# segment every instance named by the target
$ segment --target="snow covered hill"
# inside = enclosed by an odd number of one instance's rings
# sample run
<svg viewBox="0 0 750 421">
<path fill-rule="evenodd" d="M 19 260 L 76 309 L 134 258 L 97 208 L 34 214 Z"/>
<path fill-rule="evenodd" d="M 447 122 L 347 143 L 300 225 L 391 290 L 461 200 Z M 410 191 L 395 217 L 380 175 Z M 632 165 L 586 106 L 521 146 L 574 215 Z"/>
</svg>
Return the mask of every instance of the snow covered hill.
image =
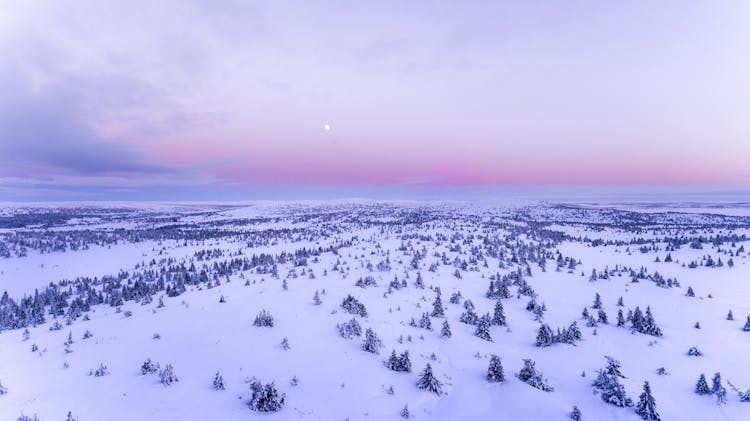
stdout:
<svg viewBox="0 0 750 421">
<path fill-rule="evenodd" d="M 641 396 L 646 381 L 658 413 L 663 420 L 750 419 L 750 376 L 747 362 L 750 351 L 749 217 L 548 205 L 482 206 L 357 201 L 220 205 L 28 207 L 0 211 L 0 292 L 7 291 L 0 300 L 0 420 L 35 419 L 70 420 L 232 420 L 261 418 L 283 420 L 414 420 L 567 419 L 576 406 L 585 420 L 639 420 L 653 408 Z M 706 375 L 708 394 L 695 393 L 700 374 Z"/>
</svg>

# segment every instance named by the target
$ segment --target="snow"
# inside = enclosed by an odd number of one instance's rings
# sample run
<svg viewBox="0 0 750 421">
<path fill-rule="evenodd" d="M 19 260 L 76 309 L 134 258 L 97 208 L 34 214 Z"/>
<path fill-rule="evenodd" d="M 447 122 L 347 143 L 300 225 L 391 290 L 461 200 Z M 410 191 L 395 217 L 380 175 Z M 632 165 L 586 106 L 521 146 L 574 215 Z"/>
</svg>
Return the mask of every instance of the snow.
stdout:
<svg viewBox="0 0 750 421">
<path fill-rule="evenodd" d="M 687 244 L 670 253 L 675 261 L 667 264 L 664 237 L 748 233 L 750 218 L 663 212 L 647 215 L 608 208 L 574 208 L 543 204 L 392 203 L 363 201 L 319 202 L 138 206 L 123 214 L 121 206 L 98 206 L 103 219 L 73 218 L 58 226 L 32 229 L 37 233 L 82 229 L 110 231 L 121 223 L 138 230 L 151 230 L 167 224 L 147 220 L 156 215 L 173 217 L 188 230 L 217 229 L 230 235 L 204 240 L 123 242 L 76 251 L 41 253 L 31 249 L 26 257 L 0 258 L 0 290 L 17 299 L 52 282 L 128 272 L 133 275 L 168 257 L 198 268 L 231 259 L 240 248 L 244 256 L 338 245 L 350 239 L 352 244 L 307 260 L 307 266 L 278 264 L 279 279 L 250 270 L 234 273 L 218 287 L 194 286 L 175 298 L 159 293 L 149 305 L 127 300 L 119 310 L 106 304 L 94 306 L 87 321 L 80 319 L 51 332 L 52 319 L 30 330 L 30 340 L 22 340 L 23 328 L 0 331 L 0 381 L 9 391 L 0 397 L 0 420 L 35 414 L 42 420 L 63 419 L 69 410 L 80 420 L 188 420 L 265 418 L 283 420 L 394 420 L 406 403 L 414 420 L 564 419 L 576 404 L 588 420 L 640 420 L 633 409 L 608 405 L 592 392 L 591 383 L 609 355 L 621 361 L 627 395 L 637 402 L 644 380 L 649 380 L 661 419 L 746 419 L 750 407 L 728 388 L 727 379 L 744 391 L 750 387 L 747 357 L 750 353 L 750 332 L 741 331 L 750 310 L 750 268 L 747 251 L 733 258 L 735 267 L 728 267 L 726 250 L 750 249 L 749 241 L 692 249 Z M 451 293 L 458 290 L 475 304 L 477 316 L 492 312 L 496 301 L 484 297 L 492 274 L 507 274 L 527 266 L 508 262 L 514 246 L 539 243 L 530 226 L 541 222 L 572 237 L 545 250 L 582 261 L 574 270 L 555 271 L 554 256 L 546 259 L 546 271 L 531 262 L 532 275 L 524 277 L 548 308 L 543 320 L 555 330 L 577 320 L 584 339 L 574 345 L 534 346 L 539 323 L 525 307 L 529 297 L 516 298 L 516 286 L 511 287 L 512 298 L 502 300 L 509 327 L 491 327 L 492 343 L 474 336 L 475 327 L 458 322 L 464 306 L 448 303 Z M 358 319 L 363 329 L 372 328 L 384 343 L 378 356 L 361 350 L 362 338 L 339 338 L 335 325 L 352 319 L 339 305 L 349 293 L 365 304 L 369 315 Z M 617 300 L 621 295 L 627 309 L 650 307 L 664 336 L 656 338 L 616 327 Z M 247 380 L 254 377 L 264 383 L 273 381 L 287 402 L 279 413 L 260 414 L 247 408 L 250 392 Z M 623 266 L 678 280 L 681 287 L 661 288 L 646 278 L 635 284 L 627 272 L 590 282 L 591 272 Z M 438 285 L 453 336 L 440 338 L 441 318 L 432 318 L 432 332 L 407 325 L 431 310 Z M 692 391 L 701 372 L 709 379 L 720 371 L 728 391 L 728 404 L 718 406 L 713 396 L 698 396 Z M 514 377 L 529 357 L 555 390 L 549 393 L 531 387 Z M 595 329 L 586 327 L 580 313 L 600 293 L 610 322 Z M 148 358 L 162 366 L 171 363 L 180 381 L 166 388 L 155 375 L 141 375 L 140 366 Z M 428 362 L 443 385 L 442 397 L 416 388 L 414 383 Z M 574 237 L 609 240 L 654 239 L 658 251 L 639 252 L 640 244 L 593 246 Z M 409 349 L 412 373 L 392 372 L 383 365 L 394 348 L 397 354 Z M 491 353 L 500 356 L 507 381 L 489 384 L 485 379 Z M 505 253 L 504 268 L 482 245 L 482 236 L 499 239 Z M 480 249 L 489 266 L 469 264 L 456 279 L 453 259 L 468 260 Z M 414 288 L 417 271 L 409 268 L 412 256 L 424 248 L 428 251 L 418 266 L 427 289 Z M 274 316 L 274 327 L 253 327 L 255 316 L 264 308 Z M 724 267 L 686 267 L 707 255 L 724 260 Z M 193 256 L 197 250 L 223 249 L 225 255 L 202 262 Z M 240 235 L 264 233 L 272 241 L 248 246 Z M 384 295 L 392 278 L 406 279 L 409 287 Z M 217 370 L 223 375 L 226 391 L 214 391 L 211 382 Z M 374 275 L 378 286 L 354 287 L 357 278 Z M 432 272 L 427 268 L 444 253 L 450 262 Z M 626 220 L 648 226 L 640 233 L 617 223 Z M 101 362 L 109 368 L 109 376 L 88 376 Z M 388 257 L 391 271 L 367 270 Z M 691 358 L 685 353 L 696 345 L 705 355 Z M 67 354 L 63 343 L 71 332 L 75 342 Z M 432 235 L 433 241 L 408 238 L 404 235 Z M 317 289 L 323 302 L 319 307 L 311 300 Z M 407 222 L 417 211 L 426 219 Z M 282 338 L 288 338 L 290 350 L 281 349 Z M 670 375 L 656 375 L 658 367 L 665 367 Z M 338 259 L 344 273 L 332 269 Z M 684 296 L 689 285 L 697 296 Z M 163 295 L 164 307 L 158 309 L 158 297 Z M 726 321 L 729 308 L 736 320 Z M 39 211 L 30 204 L 23 212 Z M 87 329 L 94 337 L 81 339 Z M 299 385 L 289 384 L 296 375 Z"/>
</svg>

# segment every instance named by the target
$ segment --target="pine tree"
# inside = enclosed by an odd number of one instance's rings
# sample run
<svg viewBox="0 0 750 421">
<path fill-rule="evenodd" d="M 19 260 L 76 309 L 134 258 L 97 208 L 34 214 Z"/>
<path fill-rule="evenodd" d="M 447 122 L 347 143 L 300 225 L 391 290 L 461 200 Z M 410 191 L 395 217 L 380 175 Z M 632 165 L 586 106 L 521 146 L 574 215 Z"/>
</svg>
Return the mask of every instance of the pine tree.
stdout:
<svg viewBox="0 0 750 421">
<path fill-rule="evenodd" d="M 491 319 L 488 312 L 479 319 L 478 323 L 476 328 L 475 335 L 476 336 L 487 341 L 492 341 L 492 339 L 489 331 L 491 323 Z"/>
<path fill-rule="evenodd" d="M 363 342 L 362 349 L 368 352 L 379 354 L 379 349 L 382 345 L 382 342 L 371 328 L 367 328 L 365 334 L 365 338 Z"/>
<path fill-rule="evenodd" d="M 400 414 L 402 418 L 409 419 L 410 417 L 410 413 L 408 408 L 408 404 L 405 404 L 405 405 Z"/>
<path fill-rule="evenodd" d="M 273 327 L 274 323 L 274 320 L 270 313 L 267 310 L 263 309 L 256 317 L 253 324 L 258 327 Z"/>
<path fill-rule="evenodd" d="M 158 364 L 154 364 L 149 357 L 142 365 L 141 367 L 141 371 L 142 375 L 151 374 L 155 373 L 160 370 Z"/>
<path fill-rule="evenodd" d="M 255 380 L 251 382 L 250 386 L 252 393 L 249 405 L 252 410 L 262 412 L 275 412 L 281 410 L 285 404 L 285 394 L 279 394 L 273 382 L 263 385 L 259 381 Z"/>
<path fill-rule="evenodd" d="M 620 307 L 624 307 L 624 302 L 622 297 L 619 297 L 617 302 L 617 306 Z"/>
<path fill-rule="evenodd" d="M 607 360 L 607 367 L 598 371 L 598 375 L 593 385 L 600 393 L 602 400 L 613 405 L 622 407 L 627 406 L 632 406 L 632 400 L 627 395 L 623 385 L 619 383 L 619 378 L 625 378 L 620 371 L 620 362 L 609 356 L 604 356 Z"/>
<path fill-rule="evenodd" d="M 475 312 L 471 309 L 466 309 L 468 310 L 463 313 L 462 313 L 459 319 L 460 322 L 471 325 L 474 325 L 478 323 L 478 317 Z M 469 303 L 469 300 L 465 301 Z"/>
<path fill-rule="evenodd" d="M 417 272 L 417 276 L 415 282 L 415 287 L 420 289 L 424 289 L 425 288 L 423 280 L 420 272 Z"/>
<path fill-rule="evenodd" d="M 569 415 L 569 419 L 570 418 L 575 421 L 582 421 L 582 414 L 580 410 L 577 406 L 574 405 L 572 411 Z"/>
<path fill-rule="evenodd" d="M 700 395 L 704 395 L 711 394 L 711 390 L 710 390 L 705 376 L 702 372 L 697 383 L 695 387 L 695 393 Z"/>
<path fill-rule="evenodd" d="M 496 283 L 496 290 L 495 294 L 496 298 L 501 299 L 506 299 L 511 297 L 511 295 L 507 285 L 504 283 L 499 281 L 497 282 Z"/>
<path fill-rule="evenodd" d="M 173 368 L 171 364 L 167 364 L 159 373 L 160 382 L 165 386 L 170 386 L 175 382 L 179 382 L 178 378 L 175 374 Z"/>
<path fill-rule="evenodd" d="M 440 318 L 444 317 L 444 307 L 443 307 L 440 294 L 438 293 L 433 304 L 433 310 L 430 315 L 433 317 L 437 317 Z"/>
<path fill-rule="evenodd" d="M 637 305 L 636 308 L 632 315 L 631 322 L 632 329 L 639 333 L 644 331 L 644 320 L 643 315 L 639 307 Z"/>
<path fill-rule="evenodd" d="M 427 312 L 423 313 L 419 323 L 419 326 L 427 330 L 432 330 L 431 319 Z"/>
<path fill-rule="evenodd" d="M 225 390 L 224 381 L 223 383 L 223 378 L 217 370 L 212 382 L 214 390 Z"/>
<path fill-rule="evenodd" d="M 444 337 L 449 338 L 453 335 L 452 334 L 450 327 L 447 320 L 444 320 L 441 330 L 441 336 Z"/>
<path fill-rule="evenodd" d="M 617 327 L 624 327 L 625 325 L 625 319 L 623 314 L 622 309 L 618 309 L 617 322 Z"/>
<path fill-rule="evenodd" d="M 427 363 L 426 367 L 420 375 L 417 384 L 416 384 L 419 389 L 426 390 L 435 394 L 440 395 L 442 394 L 442 385 L 440 381 L 434 376 L 433 371 L 431 365 Z"/>
<path fill-rule="evenodd" d="M 362 317 L 367 317 L 368 315 L 367 311 L 364 305 L 360 302 L 354 297 L 350 293 L 342 302 L 341 307 L 347 312 L 354 315 L 358 315 Z"/>
<path fill-rule="evenodd" d="M 489 284 L 488 291 L 487 289 L 486 295 L 485 293 L 486 298 L 491 298 L 489 299 L 495 298 L 495 293 L 496 295 L 495 288 L 495 284 L 493 280 L 491 280 Z"/>
<path fill-rule="evenodd" d="M 355 336 L 361 336 L 362 331 L 360 325 L 354 316 L 351 320 L 342 324 L 338 324 L 337 327 L 339 331 L 340 336 L 347 339 L 350 339 Z"/>
<path fill-rule="evenodd" d="M 604 310 L 602 309 L 601 308 L 598 312 L 598 322 L 605 324 L 608 324 L 608 318 Z"/>
<path fill-rule="evenodd" d="M 660 420 L 660 416 L 656 410 L 656 404 L 651 392 L 650 386 L 648 381 L 645 381 L 643 387 L 643 391 L 641 395 L 639 401 L 636 406 L 636 413 L 641 416 L 645 420 Z"/>
<path fill-rule="evenodd" d="M 491 325 L 502 326 L 507 326 L 506 319 L 504 313 L 504 309 L 501 300 L 498 299 L 494 308 L 494 312 Z"/>
<path fill-rule="evenodd" d="M 582 334 L 577 324 L 577 321 L 573 321 L 567 330 L 569 341 L 571 343 L 582 340 Z"/>
<path fill-rule="evenodd" d="M 397 371 L 399 364 L 398 358 L 396 354 L 395 349 L 393 349 L 391 354 L 390 354 L 389 358 L 386 363 L 386 368 L 387 366 L 390 370 Z"/>
<path fill-rule="evenodd" d="M 554 391 L 554 388 L 547 384 L 546 379 L 544 379 L 542 373 L 536 371 L 534 361 L 530 359 L 524 359 L 524 366 L 516 376 L 522 381 L 534 387 L 546 392 L 550 392 Z"/>
<path fill-rule="evenodd" d="M 742 330 L 745 332 L 749 332 L 750 330 L 750 315 L 748 315 L 747 320 Z"/>
<path fill-rule="evenodd" d="M 407 372 L 411 372 L 412 367 L 409 355 L 409 351 L 405 350 L 399 357 L 398 359 L 398 363 L 399 371 Z"/>
<path fill-rule="evenodd" d="M 598 292 L 595 294 L 595 298 L 592 307 L 594 309 L 600 309 L 602 308 L 602 304 L 600 295 Z"/>
<path fill-rule="evenodd" d="M 644 333 L 658 337 L 663 335 L 660 329 L 657 325 L 652 314 L 649 306 L 647 306 L 645 316 L 644 329 Z M 749 319 L 750 322 L 750 316 Z"/>
<path fill-rule="evenodd" d="M 386 366 L 391 370 L 401 372 L 411 372 L 411 364 L 408 350 L 404 351 L 400 356 L 397 356 L 394 349 L 386 363 Z"/>
<path fill-rule="evenodd" d="M 538 334 L 536 338 L 536 347 L 545 347 L 550 346 L 553 342 L 553 334 L 551 328 L 546 324 L 542 324 L 539 329 Z"/>
<path fill-rule="evenodd" d="M 731 308 L 728 312 L 726 319 L 730 321 L 733 321 L 734 319 L 733 314 Z"/>
<path fill-rule="evenodd" d="M 314 305 L 321 305 L 322 301 L 319 296 L 318 290 L 316 290 L 314 295 L 313 300 Z"/>
<path fill-rule="evenodd" d="M 501 359 L 497 356 L 492 353 L 487 373 L 486 378 L 489 382 L 502 382 L 505 380 L 504 373 L 501 361 Z"/>
</svg>

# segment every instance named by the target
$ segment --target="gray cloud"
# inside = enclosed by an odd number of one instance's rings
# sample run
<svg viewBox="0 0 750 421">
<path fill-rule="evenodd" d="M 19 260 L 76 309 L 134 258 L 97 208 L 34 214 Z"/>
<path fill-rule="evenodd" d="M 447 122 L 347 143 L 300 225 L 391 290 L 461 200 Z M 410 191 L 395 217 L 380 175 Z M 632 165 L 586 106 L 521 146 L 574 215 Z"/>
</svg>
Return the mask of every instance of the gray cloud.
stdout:
<svg viewBox="0 0 750 421">
<path fill-rule="evenodd" d="M 150 162 L 136 147 L 113 139 L 103 139 L 96 133 L 86 115 L 86 108 L 90 105 L 86 99 L 86 92 L 96 92 L 96 83 L 82 80 L 74 81 L 68 80 L 65 84 L 53 83 L 36 86 L 29 76 L 17 69 L 6 69 L 0 76 L 0 84 L 6 88 L 0 99 L 0 162 L 7 168 L 48 168 L 83 175 L 95 175 L 121 173 L 164 173 L 172 171 L 170 168 Z"/>
</svg>

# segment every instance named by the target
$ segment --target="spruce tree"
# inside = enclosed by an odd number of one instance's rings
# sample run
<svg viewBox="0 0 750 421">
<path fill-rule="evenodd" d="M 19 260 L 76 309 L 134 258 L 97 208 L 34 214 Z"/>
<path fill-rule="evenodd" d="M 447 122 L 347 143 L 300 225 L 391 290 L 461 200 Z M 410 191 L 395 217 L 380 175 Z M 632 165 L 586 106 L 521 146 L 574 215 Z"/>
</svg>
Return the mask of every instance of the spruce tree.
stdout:
<svg viewBox="0 0 750 421">
<path fill-rule="evenodd" d="M 167 364 L 159 373 L 160 382 L 165 386 L 171 386 L 174 382 L 178 382 L 179 380 L 175 373 L 171 364 Z"/>
<path fill-rule="evenodd" d="M 627 395 L 624 386 L 619 382 L 619 378 L 626 378 L 620 371 L 620 362 L 609 356 L 604 356 L 607 360 L 607 366 L 599 371 L 596 379 L 592 385 L 598 390 L 603 401 L 621 407 L 628 406 L 632 406 L 632 400 Z"/>
<path fill-rule="evenodd" d="M 504 313 L 504 309 L 501 300 L 498 299 L 495 305 L 494 310 L 492 321 L 492 325 L 501 326 L 507 326 L 506 319 Z"/>
<path fill-rule="evenodd" d="M 750 315 L 748 315 L 746 322 L 742 330 L 745 332 L 749 332 L 750 330 Z"/>
<path fill-rule="evenodd" d="M 600 295 L 598 292 L 595 294 L 595 298 L 592 307 L 594 309 L 600 309 L 602 308 L 602 304 Z"/>
<path fill-rule="evenodd" d="M 453 335 L 452 334 L 450 327 L 447 320 L 444 320 L 441 330 L 441 336 L 444 337 L 449 338 Z"/>
<path fill-rule="evenodd" d="M 546 324 L 541 324 L 536 339 L 536 347 L 545 347 L 550 346 L 553 342 L 553 334 L 551 328 Z"/>
<path fill-rule="evenodd" d="M 577 324 L 577 321 L 573 321 L 567 330 L 568 336 L 570 343 L 582 340 L 582 334 Z"/>
<path fill-rule="evenodd" d="M 643 332 L 644 328 L 644 320 L 643 315 L 639 307 L 637 305 L 632 315 L 631 322 L 632 329 L 639 333 Z"/>
<path fill-rule="evenodd" d="M 542 373 L 536 371 L 534 361 L 530 359 L 524 359 L 524 366 L 516 376 L 520 380 L 534 387 L 547 392 L 555 391 L 553 387 L 547 384 L 547 381 L 543 377 Z"/>
<path fill-rule="evenodd" d="M 321 305 L 322 301 L 319 296 L 319 294 L 318 290 L 316 290 L 314 295 L 313 300 L 314 305 Z"/>
<path fill-rule="evenodd" d="M 416 385 L 420 389 L 429 391 L 438 395 L 442 395 L 442 385 L 440 381 L 434 376 L 433 371 L 431 366 L 428 362 L 426 366 L 420 375 Z"/>
<path fill-rule="evenodd" d="M 608 324 L 608 318 L 604 310 L 602 309 L 601 308 L 598 312 L 598 320 L 597 320 L 599 323 Z"/>
<path fill-rule="evenodd" d="M 649 306 L 647 306 L 645 316 L 644 329 L 644 333 L 654 336 L 662 336 L 662 333 L 660 329 L 657 325 L 652 314 Z M 750 316 L 748 319 L 750 323 Z"/>
<path fill-rule="evenodd" d="M 706 377 L 702 372 L 697 383 L 695 387 L 695 393 L 700 395 L 704 395 L 711 394 L 711 391 L 707 383 Z"/>
<path fill-rule="evenodd" d="M 622 309 L 618 309 L 617 322 L 617 327 L 624 327 L 625 325 L 625 319 L 623 314 Z"/>
<path fill-rule="evenodd" d="M 415 282 L 415 287 L 420 289 L 424 289 L 425 288 L 423 280 L 420 272 L 417 272 L 417 276 Z"/>
<path fill-rule="evenodd" d="M 390 370 L 397 371 L 399 366 L 399 361 L 395 351 L 395 349 L 393 349 L 386 363 L 386 365 Z"/>
<path fill-rule="evenodd" d="M 263 309 L 256 317 L 253 324 L 258 327 L 273 327 L 274 323 L 274 320 L 271 314 L 267 310 Z"/>
<path fill-rule="evenodd" d="M 475 335 L 476 336 L 487 341 L 492 341 L 492 339 L 489 331 L 491 323 L 491 319 L 488 312 L 479 319 L 478 323 L 476 328 Z"/>
<path fill-rule="evenodd" d="M 636 413 L 641 416 L 645 420 L 653 420 L 657 421 L 661 419 L 656 409 L 656 404 L 651 392 L 650 386 L 648 381 L 645 381 L 643 387 L 643 391 L 640 397 L 639 401 L 636 406 Z"/>
<path fill-rule="evenodd" d="M 488 291 L 487 289 L 486 295 L 485 293 L 486 298 L 492 299 L 496 297 L 495 284 L 493 280 L 491 280 L 489 284 Z"/>
<path fill-rule="evenodd" d="M 486 378 L 489 382 L 502 382 L 505 380 L 504 373 L 501 361 L 501 359 L 497 356 L 492 353 L 487 373 Z"/>
<path fill-rule="evenodd" d="M 382 345 L 382 342 L 371 328 L 367 328 L 365 334 L 365 338 L 362 345 L 362 349 L 368 352 L 379 354 L 379 349 Z"/>
<path fill-rule="evenodd" d="M 285 404 L 285 394 L 279 394 L 273 382 L 263 385 L 257 380 L 253 380 L 250 385 L 252 393 L 249 405 L 253 411 L 266 412 L 275 412 L 281 410 Z"/>
<path fill-rule="evenodd" d="M 423 313 L 419 323 L 419 326 L 427 330 L 432 330 L 431 319 L 427 312 Z"/>
<path fill-rule="evenodd" d="M 444 307 L 443 307 L 440 294 L 438 293 L 433 304 L 433 309 L 430 315 L 433 317 L 437 317 L 440 318 L 444 317 Z"/>
<path fill-rule="evenodd" d="M 407 372 L 411 372 L 412 367 L 409 355 L 409 351 L 405 350 L 398 358 L 398 363 L 399 371 Z"/>
<path fill-rule="evenodd" d="M 462 313 L 459 319 L 459 321 L 466 324 L 473 325 L 477 324 L 479 319 L 475 312 L 471 309 L 466 309 L 468 310 L 463 313 Z"/>
<path fill-rule="evenodd" d="M 577 406 L 574 405 L 572 411 L 569 415 L 569 418 L 575 421 L 582 421 L 582 414 L 580 410 Z"/>
<path fill-rule="evenodd" d="M 223 378 L 217 370 L 212 382 L 214 390 L 225 390 L 224 381 L 223 383 Z"/>
</svg>

